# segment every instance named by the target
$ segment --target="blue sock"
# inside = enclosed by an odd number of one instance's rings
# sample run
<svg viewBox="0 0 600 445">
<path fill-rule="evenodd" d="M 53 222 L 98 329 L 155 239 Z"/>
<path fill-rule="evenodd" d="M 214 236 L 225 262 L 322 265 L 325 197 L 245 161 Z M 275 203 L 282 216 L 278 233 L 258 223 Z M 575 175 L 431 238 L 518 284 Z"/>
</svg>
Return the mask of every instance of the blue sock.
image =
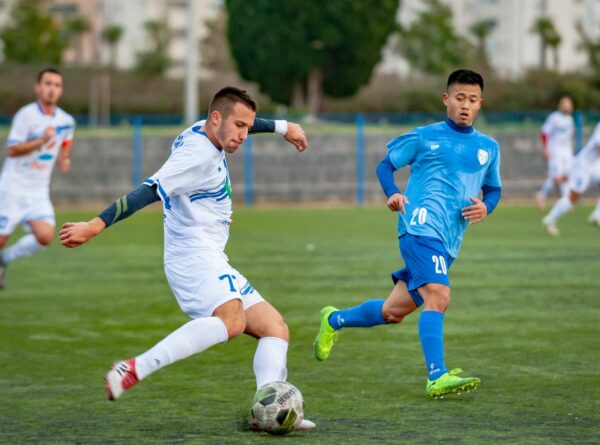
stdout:
<svg viewBox="0 0 600 445">
<path fill-rule="evenodd" d="M 382 308 L 385 300 L 370 300 L 352 308 L 336 311 L 331 314 L 328 319 L 330 324 L 334 329 L 338 330 L 344 327 L 370 327 L 387 323 L 383 317 Z"/>
<path fill-rule="evenodd" d="M 435 380 L 443 374 L 447 372 L 444 361 L 443 332 L 443 327 L 444 313 L 435 311 L 423 311 L 420 316 L 418 325 L 420 338 L 425 359 L 429 375 L 429 380 Z"/>
</svg>

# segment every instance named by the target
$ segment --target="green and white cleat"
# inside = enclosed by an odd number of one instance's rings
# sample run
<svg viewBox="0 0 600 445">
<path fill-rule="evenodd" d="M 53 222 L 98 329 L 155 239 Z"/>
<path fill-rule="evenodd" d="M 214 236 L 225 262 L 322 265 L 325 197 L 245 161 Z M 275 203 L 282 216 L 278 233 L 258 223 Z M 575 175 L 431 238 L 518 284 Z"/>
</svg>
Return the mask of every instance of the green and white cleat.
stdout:
<svg viewBox="0 0 600 445">
<path fill-rule="evenodd" d="M 332 306 L 326 306 L 321 310 L 320 319 L 320 329 L 313 344 L 313 350 L 315 358 L 320 361 L 327 359 L 331 351 L 333 344 L 338 340 L 339 334 L 330 324 L 328 320 L 329 316 L 338 309 Z"/>
<path fill-rule="evenodd" d="M 476 390 L 481 383 L 481 379 L 474 377 L 461 377 L 457 375 L 464 371 L 458 367 L 444 374 L 437 379 L 432 381 L 428 380 L 426 389 L 429 396 L 437 399 L 449 394 L 454 394 L 459 395 L 463 392 L 468 392 Z"/>
</svg>

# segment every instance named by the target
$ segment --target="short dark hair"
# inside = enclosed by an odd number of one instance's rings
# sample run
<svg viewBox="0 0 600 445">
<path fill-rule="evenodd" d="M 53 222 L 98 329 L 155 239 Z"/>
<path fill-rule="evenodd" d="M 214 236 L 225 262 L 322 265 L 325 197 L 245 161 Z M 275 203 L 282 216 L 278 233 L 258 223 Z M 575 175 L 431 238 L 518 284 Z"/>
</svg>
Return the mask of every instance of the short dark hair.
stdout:
<svg viewBox="0 0 600 445">
<path fill-rule="evenodd" d="M 40 83 L 42 79 L 44 74 L 49 73 L 57 74 L 61 76 L 62 78 L 62 73 L 56 69 L 54 68 L 48 67 L 50 68 L 46 68 L 40 71 L 37 76 L 37 83 Z"/>
<path fill-rule="evenodd" d="M 448 78 L 447 84 L 447 88 L 454 84 L 479 85 L 483 92 L 484 87 L 484 83 L 483 78 L 480 74 L 474 71 L 465 69 L 460 69 L 451 73 Z"/>
<path fill-rule="evenodd" d="M 209 116 L 214 110 L 220 112 L 223 117 L 227 117 L 236 103 L 243 103 L 255 112 L 257 111 L 258 107 L 254 99 L 244 90 L 234 87 L 229 86 L 221 89 L 214 95 L 209 106 L 208 112 Z"/>
</svg>

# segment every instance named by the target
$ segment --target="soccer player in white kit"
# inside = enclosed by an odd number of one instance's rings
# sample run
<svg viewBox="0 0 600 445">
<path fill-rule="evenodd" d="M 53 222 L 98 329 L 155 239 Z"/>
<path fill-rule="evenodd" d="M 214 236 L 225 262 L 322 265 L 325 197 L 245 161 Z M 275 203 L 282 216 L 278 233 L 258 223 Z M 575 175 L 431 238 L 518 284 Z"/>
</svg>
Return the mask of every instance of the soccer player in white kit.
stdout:
<svg viewBox="0 0 600 445">
<path fill-rule="evenodd" d="M 288 328 L 279 312 L 260 295 L 240 272 L 230 265 L 224 250 L 228 238 L 232 212 L 231 187 L 225 153 L 234 153 L 251 132 L 274 131 L 280 133 L 301 152 L 308 146 L 301 126 L 283 121 L 255 120 L 257 105 L 246 92 L 233 87 L 226 87 L 215 94 L 209 107 L 207 121 L 197 123 L 180 134 L 173 143 L 170 156 L 163 166 L 137 189 L 118 200 L 89 222 L 65 223 L 60 233 L 61 242 L 67 247 L 77 247 L 102 232 L 105 228 L 153 202 L 162 200 L 164 211 L 164 267 L 169 284 L 181 308 L 192 319 L 147 351 L 133 358 L 114 363 L 105 380 L 108 399 L 114 400 L 137 383 L 163 367 L 245 333 L 259 339 L 253 363 L 257 389 L 269 382 L 287 380 L 286 361 L 289 335 Z M 305 419 L 297 430 L 311 430 L 316 425 Z"/>
<path fill-rule="evenodd" d="M 573 109 L 573 102 L 571 98 L 567 96 L 563 96 L 560 100 L 558 106 L 558 110 L 550 114 L 547 118 L 542 127 L 541 138 L 543 146 L 544 154 L 548 162 L 548 176 L 540 189 L 536 194 L 536 203 L 540 211 L 544 209 L 547 196 L 557 185 L 562 195 L 566 194 L 567 188 L 568 175 L 572 165 L 574 148 L 573 143 L 575 127 L 575 123 L 572 115 Z"/>
<path fill-rule="evenodd" d="M 552 209 L 542 221 L 551 236 L 557 236 L 561 233 L 556 225 L 557 220 L 563 215 L 571 210 L 573 206 L 584 192 L 588 189 L 590 185 L 600 183 L 600 123 L 598 123 L 590 138 L 584 148 L 579 152 L 575 158 L 573 166 L 569 176 L 569 192 L 556 202 Z M 593 224 L 600 226 L 600 199 L 595 208 L 589 217 L 588 221 Z"/>
<path fill-rule="evenodd" d="M 50 244 L 54 236 L 55 216 L 49 193 L 49 186 L 53 167 L 57 161 L 61 172 L 65 173 L 69 171 L 71 163 L 70 156 L 75 124 L 73 117 L 57 106 L 63 90 L 63 78 L 59 71 L 50 68 L 42 70 L 38 75 L 35 89 L 37 100 L 21 108 L 13 118 L 7 142 L 7 155 L 0 174 L 0 289 L 4 288 L 7 266 L 16 259 L 34 254 Z M 18 225 L 22 225 L 28 233 L 11 246 L 2 250 L 12 233 Z"/>
</svg>

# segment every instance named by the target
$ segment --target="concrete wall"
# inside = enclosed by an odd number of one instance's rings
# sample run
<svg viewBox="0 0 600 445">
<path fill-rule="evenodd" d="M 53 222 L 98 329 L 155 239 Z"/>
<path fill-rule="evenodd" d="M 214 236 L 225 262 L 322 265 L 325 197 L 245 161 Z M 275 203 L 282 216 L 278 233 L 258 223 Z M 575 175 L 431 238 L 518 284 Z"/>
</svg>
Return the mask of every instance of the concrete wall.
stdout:
<svg viewBox="0 0 600 445">
<path fill-rule="evenodd" d="M 264 135 L 253 138 L 254 180 L 254 202 L 354 202 L 356 195 L 356 173 L 355 156 L 356 144 L 354 135 L 320 135 L 310 136 L 310 149 L 304 153 L 298 153 L 280 138 L 274 135 Z M 72 171 L 65 176 L 55 171 L 52 186 L 53 201 L 58 204 L 76 204 L 109 202 L 132 189 L 132 137 L 76 137 L 74 142 Z M 545 176 L 545 164 L 536 134 L 498 134 L 493 136 L 500 142 L 502 151 L 502 175 L 506 197 L 531 197 Z M 367 135 L 365 159 L 365 197 L 367 202 L 384 202 L 384 197 L 379 187 L 374 171 L 376 165 L 385 154 L 385 143 L 391 139 L 391 135 Z M 146 178 L 158 169 L 167 158 L 173 137 L 143 137 L 143 151 L 142 178 Z M 239 152 L 228 157 L 233 185 L 234 199 L 241 203 L 244 199 L 244 146 Z M 406 181 L 407 172 L 399 172 L 397 179 L 401 185 Z"/>
</svg>

